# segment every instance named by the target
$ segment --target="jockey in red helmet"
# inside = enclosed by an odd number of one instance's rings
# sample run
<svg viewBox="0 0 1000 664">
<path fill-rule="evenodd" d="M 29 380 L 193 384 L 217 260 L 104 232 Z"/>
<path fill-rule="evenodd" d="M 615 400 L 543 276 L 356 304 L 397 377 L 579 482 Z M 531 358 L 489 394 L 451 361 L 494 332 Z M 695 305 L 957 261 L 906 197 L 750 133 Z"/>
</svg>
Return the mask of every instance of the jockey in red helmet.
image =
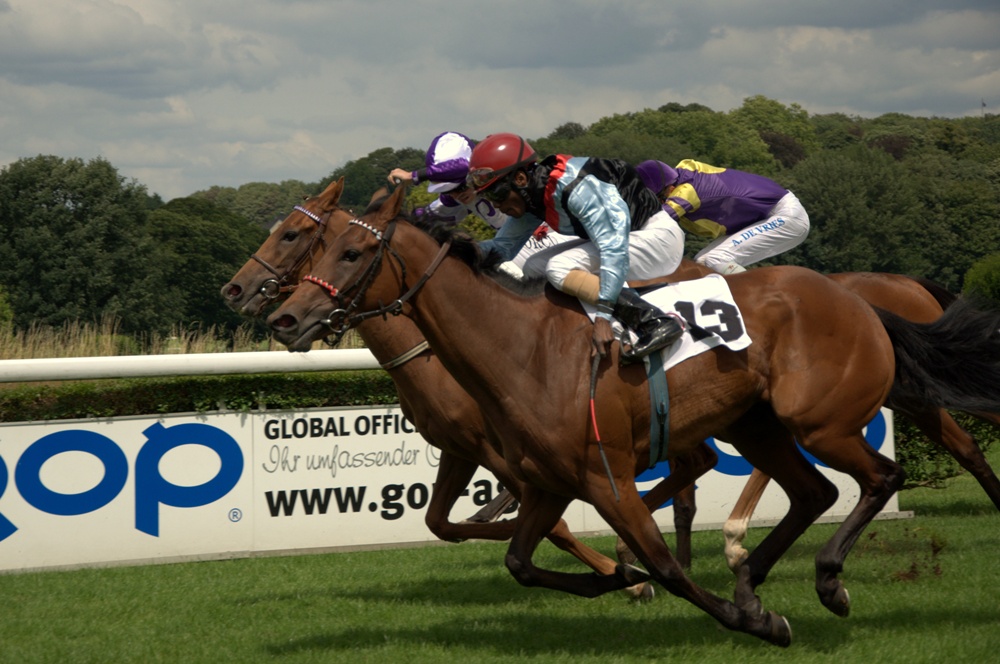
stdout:
<svg viewBox="0 0 1000 664">
<path fill-rule="evenodd" d="M 621 160 L 552 155 L 540 161 L 531 145 L 517 134 L 505 133 L 490 135 L 474 147 L 470 161 L 469 181 L 477 192 L 496 205 L 509 219 L 484 247 L 496 250 L 509 261 L 532 236 L 533 231 L 544 222 L 556 232 L 581 238 L 582 242 L 560 244 L 529 257 L 522 268 L 527 276 L 545 276 L 553 286 L 597 307 L 593 339 L 595 352 L 604 355 L 613 337 L 610 324 L 612 314 L 638 334 L 638 339 L 626 357 L 639 357 L 672 344 L 684 330 L 680 318 L 652 306 L 626 285 L 626 279 L 641 280 L 663 276 L 677 269 L 683 252 L 683 233 L 675 221 L 662 211 L 655 195 L 645 186 L 633 167 Z"/>
</svg>

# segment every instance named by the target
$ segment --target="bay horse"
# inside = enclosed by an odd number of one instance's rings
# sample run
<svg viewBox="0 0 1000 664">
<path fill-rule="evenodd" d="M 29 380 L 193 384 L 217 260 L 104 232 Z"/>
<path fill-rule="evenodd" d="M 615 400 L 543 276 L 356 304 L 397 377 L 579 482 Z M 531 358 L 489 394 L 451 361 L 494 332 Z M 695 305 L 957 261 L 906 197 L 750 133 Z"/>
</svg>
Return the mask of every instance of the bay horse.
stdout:
<svg viewBox="0 0 1000 664">
<path fill-rule="evenodd" d="M 829 466 L 851 475 L 862 489 L 859 502 L 816 557 L 816 586 L 821 602 L 836 613 L 845 613 L 850 601 L 838 575 L 857 536 L 903 482 L 902 468 L 867 445 L 862 431 L 893 390 L 894 398 L 970 410 L 1000 411 L 1000 316 L 955 305 L 931 327 L 912 324 L 883 310 L 875 311 L 857 296 L 817 273 L 797 267 L 762 268 L 726 278 L 753 343 L 738 353 L 719 347 L 679 364 L 667 373 L 671 394 L 670 457 L 677 460 L 695 452 L 709 434 L 721 436 L 786 490 L 790 511 L 739 568 L 734 603 L 715 596 L 691 581 L 672 557 L 633 481 L 648 462 L 650 411 L 642 366 L 618 366 L 618 344 L 599 366 L 592 431 L 587 420 L 591 324 L 575 300 L 551 289 L 531 298 L 508 290 L 479 272 L 476 243 L 450 229 L 436 228 L 437 240 L 401 217 L 402 188 L 336 239 L 306 282 L 268 318 L 274 336 L 294 351 L 305 351 L 340 320 L 351 323 L 400 311 L 413 319 L 445 367 L 478 403 L 488 425 L 499 437 L 507 465 L 524 483 L 519 515 L 505 561 L 517 581 L 592 596 L 630 585 L 647 576 L 635 568 L 620 566 L 613 575 L 582 575 L 541 570 L 532 563 L 533 550 L 574 498 L 588 501 L 636 554 L 655 580 L 716 618 L 722 625 L 786 647 L 792 638 L 787 620 L 771 610 L 765 613 L 754 591 L 783 552 L 836 499 L 837 489 L 797 452 L 795 441 Z"/>
<path fill-rule="evenodd" d="M 344 179 L 332 182 L 320 196 L 312 197 L 285 219 L 252 257 L 221 290 L 227 305 L 243 314 L 257 316 L 269 305 L 290 293 L 352 216 L 338 207 Z M 851 272 L 826 275 L 871 303 L 914 322 L 933 322 L 956 297 L 932 282 L 892 274 Z M 456 524 L 448 520 L 449 512 L 465 487 L 461 480 L 475 471 L 467 466 L 469 456 L 481 456 L 473 450 L 485 440 L 474 422 L 457 422 L 454 418 L 461 409 L 453 409 L 441 420 L 444 431 L 462 439 L 448 448 L 466 450 L 460 470 L 441 470 L 435 492 L 426 514 L 426 523 L 433 534 L 445 541 L 459 541 L 470 538 L 493 539 L 489 528 L 485 536 L 478 525 L 467 528 L 468 522 Z M 366 343 L 387 365 L 399 392 L 410 392 L 408 401 L 414 412 L 427 412 L 420 389 L 408 390 L 403 381 L 422 384 L 452 383 L 450 376 L 438 377 L 436 370 L 444 371 L 437 362 L 420 362 L 417 368 L 397 369 L 396 361 L 430 355 L 431 351 L 412 352 L 426 346 L 407 318 L 396 318 L 388 336 L 372 333 Z M 930 440 L 945 448 L 977 480 L 1000 510 L 1000 483 L 971 435 L 962 429 L 947 412 L 929 404 L 902 414 L 910 418 Z M 723 529 L 727 562 L 734 572 L 749 553 L 742 547 L 751 516 L 770 478 L 755 468 Z M 693 484 L 673 496 L 676 558 L 684 568 L 690 567 L 690 535 L 696 508 Z M 470 520 L 474 522 L 491 519 L 505 510 L 513 499 L 505 492 Z M 688 260 L 668 280 L 693 279 L 713 273 L 710 269 Z M 697 468 L 706 473 L 715 463 L 710 449 L 697 458 Z M 442 416 L 430 409 L 424 435 L 434 439 L 433 422 Z M 661 505 L 669 496 L 648 493 L 647 503 L 653 507 Z M 998 424 L 996 415 L 980 414 L 983 418 Z M 624 548 L 619 548 L 619 558 L 629 560 Z M 496 531 L 496 538 L 505 539 L 503 531 Z"/>
<path fill-rule="evenodd" d="M 493 473 L 515 499 L 521 497 L 521 481 L 511 474 L 497 446 L 492 443 L 478 406 L 443 367 L 434 353 L 430 352 L 419 330 L 406 318 L 394 318 L 380 325 L 372 322 L 359 325 L 358 332 L 395 384 L 402 411 L 428 443 L 441 450 L 440 462 L 425 517 L 425 525 L 439 539 L 455 543 L 471 539 L 508 541 L 515 527 L 512 520 L 493 521 L 511 502 L 489 505 L 469 519 L 457 523 L 450 521 L 450 512 L 480 465 Z M 259 315 L 270 303 L 293 293 L 305 271 L 311 269 L 332 239 L 344 231 L 355 215 L 338 205 L 344 184 L 343 177 L 297 208 L 273 231 L 260 248 L 220 291 L 229 308 L 246 315 Z M 556 545 L 602 574 L 614 574 L 616 562 L 578 541 L 564 522 L 560 520 L 546 536 Z M 625 590 L 635 599 L 649 599 L 653 588 L 644 582 Z"/>
<path fill-rule="evenodd" d="M 909 321 L 929 324 L 939 319 L 945 309 L 957 300 L 956 296 L 931 280 L 887 273 L 848 272 L 825 275 L 858 295 L 871 305 L 887 310 Z M 1000 482 L 973 437 L 959 425 L 947 411 L 931 404 L 912 403 L 896 404 L 891 398 L 885 405 L 912 422 L 930 440 L 943 448 L 967 471 L 976 479 L 996 507 L 1000 510 Z M 755 467 L 724 526 L 725 554 L 728 566 L 735 572 L 749 553 L 741 544 L 747 533 L 750 519 L 769 482 L 769 478 Z M 674 496 L 675 527 L 678 534 L 678 561 L 690 566 L 690 529 L 696 511 L 695 492 L 692 484 Z M 671 275 L 671 279 L 693 279 L 713 274 L 713 270 L 686 259 L 679 270 Z M 995 426 L 1000 426 L 1000 417 L 991 413 L 978 412 L 971 414 Z M 630 559 L 624 549 L 619 545 L 619 559 Z M 646 288 L 654 288 L 658 284 L 648 283 Z M 683 532 L 685 548 L 680 540 Z"/>
</svg>

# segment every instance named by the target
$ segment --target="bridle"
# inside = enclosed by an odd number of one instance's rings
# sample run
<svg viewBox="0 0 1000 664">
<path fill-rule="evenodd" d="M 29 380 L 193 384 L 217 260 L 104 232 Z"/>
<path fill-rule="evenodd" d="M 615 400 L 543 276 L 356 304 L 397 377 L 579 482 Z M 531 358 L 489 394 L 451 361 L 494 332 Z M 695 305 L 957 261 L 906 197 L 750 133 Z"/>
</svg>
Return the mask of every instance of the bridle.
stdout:
<svg viewBox="0 0 1000 664">
<path fill-rule="evenodd" d="M 312 275 L 306 275 L 301 280 L 318 286 L 325 291 L 334 303 L 335 307 L 319 324 L 327 326 L 338 341 L 347 331 L 370 318 L 379 317 L 386 318 L 388 314 L 397 315 L 402 313 L 403 305 L 416 294 L 433 274 L 447 255 L 451 246 L 450 238 L 443 244 L 423 275 L 419 278 L 415 284 L 390 303 L 384 305 L 380 300 L 377 309 L 363 312 L 356 312 L 362 300 L 379 272 L 386 255 L 391 256 L 401 268 L 401 291 L 406 288 L 406 265 L 402 256 L 391 247 L 390 242 L 397 226 L 396 220 L 390 221 L 384 233 L 358 218 L 347 222 L 368 230 L 379 240 L 379 244 L 371 261 L 353 283 L 343 289 L 339 289 L 324 280 Z M 344 305 L 345 295 L 350 295 L 350 302 Z M 335 317 L 342 321 L 338 327 L 334 325 Z"/>
<path fill-rule="evenodd" d="M 317 229 L 302 253 L 283 274 L 255 253 L 250 258 L 264 267 L 273 277 L 264 281 L 260 287 L 259 292 L 266 302 L 275 300 L 281 296 L 293 292 L 297 287 L 298 283 L 288 284 L 290 276 L 298 271 L 301 266 L 310 258 L 317 243 L 321 243 L 325 247 L 325 233 L 332 211 L 328 211 L 321 216 L 316 214 L 302 206 L 296 205 L 293 209 L 303 214 L 317 224 Z"/>
</svg>

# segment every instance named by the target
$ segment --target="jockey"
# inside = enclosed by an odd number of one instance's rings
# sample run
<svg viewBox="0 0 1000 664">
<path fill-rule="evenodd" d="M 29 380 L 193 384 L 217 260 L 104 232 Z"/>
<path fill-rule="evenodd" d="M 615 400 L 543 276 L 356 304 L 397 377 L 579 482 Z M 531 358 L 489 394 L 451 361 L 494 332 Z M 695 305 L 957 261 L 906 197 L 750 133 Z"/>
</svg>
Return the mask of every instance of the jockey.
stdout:
<svg viewBox="0 0 1000 664">
<path fill-rule="evenodd" d="M 593 334 L 594 352 L 604 356 L 613 337 L 610 321 L 613 314 L 638 335 L 637 343 L 622 356 L 632 360 L 672 344 L 684 330 L 679 316 L 664 313 L 626 286 L 626 279 L 649 279 L 666 275 L 678 267 L 682 256 L 684 235 L 677 223 L 660 209 L 655 196 L 642 183 L 633 167 L 620 160 L 552 155 L 539 162 L 535 150 L 520 136 L 508 133 L 490 135 L 473 149 L 469 178 L 477 193 L 496 205 L 509 219 L 491 241 L 483 242 L 483 248 L 497 250 L 508 260 L 522 248 L 543 221 L 558 233 L 579 238 L 576 242 L 559 244 L 529 257 L 522 268 L 527 277 L 544 275 L 554 287 L 598 307 Z"/>
<path fill-rule="evenodd" d="M 389 182 L 408 181 L 416 184 L 427 181 L 429 193 L 440 193 L 439 197 L 426 207 L 414 211 L 416 216 L 431 214 L 437 219 L 455 224 L 459 223 L 471 214 L 475 214 L 495 230 L 500 228 L 507 219 L 492 203 L 477 194 L 466 182 L 469 170 L 469 161 L 475 141 L 457 132 L 445 132 L 434 138 L 426 153 L 426 167 L 413 172 L 398 168 L 392 170 L 388 177 Z M 504 268 L 516 276 L 522 276 L 521 269 L 528 258 L 537 252 L 574 238 L 553 231 L 543 223 L 531 239 Z"/>
<path fill-rule="evenodd" d="M 681 161 L 675 169 L 662 162 L 650 160 L 639 164 L 636 169 L 644 182 L 658 197 L 664 210 L 687 231 L 715 239 L 695 256 L 696 261 L 722 274 L 731 274 L 745 271 L 746 266 L 792 249 L 805 240 L 810 228 L 808 215 L 795 195 L 766 177 L 736 170 L 714 167 L 692 160 Z"/>
<path fill-rule="evenodd" d="M 426 167 L 412 172 L 397 168 L 393 169 L 388 177 L 391 184 L 400 181 L 411 181 L 414 185 L 427 180 L 429 192 L 440 195 L 426 207 L 415 210 L 417 216 L 427 213 L 432 214 L 437 218 L 457 224 L 473 213 L 494 229 L 499 229 L 506 220 L 506 215 L 498 211 L 490 202 L 479 196 L 465 183 L 469 168 L 469 161 L 475 141 L 457 132 L 445 132 L 434 138 L 426 153 Z"/>
</svg>

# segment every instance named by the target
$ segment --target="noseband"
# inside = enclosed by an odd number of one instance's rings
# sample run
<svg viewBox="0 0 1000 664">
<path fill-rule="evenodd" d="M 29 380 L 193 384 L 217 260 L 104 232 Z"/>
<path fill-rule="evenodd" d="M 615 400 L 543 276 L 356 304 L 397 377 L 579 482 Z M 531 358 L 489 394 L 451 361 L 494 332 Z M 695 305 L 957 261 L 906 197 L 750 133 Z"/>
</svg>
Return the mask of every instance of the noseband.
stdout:
<svg viewBox="0 0 1000 664">
<path fill-rule="evenodd" d="M 332 211 L 326 212 L 322 217 L 302 206 L 296 205 L 293 209 L 305 215 L 317 224 L 317 229 L 304 251 L 283 274 L 256 254 L 252 254 L 250 258 L 261 265 L 274 276 L 262 283 L 259 292 L 266 301 L 272 301 L 284 294 L 293 292 L 298 284 L 288 284 L 289 277 L 299 269 L 302 265 L 312 254 L 317 242 L 325 243 L 324 235 Z"/>
<path fill-rule="evenodd" d="M 410 289 L 403 292 L 397 299 L 385 305 L 380 302 L 378 308 L 366 312 L 354 313 L 379 272 L 386 254 L 391 255 L 399 265 L 401 270 L 401 291 L 406 288 L 406 269 L 405 260 L 389 245 L 397 224 L 396 220 L 390 221 L 384 233 L 361 220 L 355 219 L 348 223 L 359 226 L 371 232 L 379 241 L 379 245 L 370 263 L 354 282 L 343 290 L 338 289 L 324 280 L 312 275 L 306 275 L 302 280 L 315 284 L 324 290 L 334 302 L 336 308 L 319 323 L 329 328 L 338 340 L 350 329 L 370 318 L 377 317 L 386 318 L 388 314 L 399 315 L 402 311 L 403 305 L 416 294 L 433 274 L 450 250 L 451 240 L 445 242 L 425 272 Z M 345 307 L 343 294 L 355 293 Z M 334 327 L 334 317 L 339 317 L 342 323 L 339 327 Z"/>
</svg>

